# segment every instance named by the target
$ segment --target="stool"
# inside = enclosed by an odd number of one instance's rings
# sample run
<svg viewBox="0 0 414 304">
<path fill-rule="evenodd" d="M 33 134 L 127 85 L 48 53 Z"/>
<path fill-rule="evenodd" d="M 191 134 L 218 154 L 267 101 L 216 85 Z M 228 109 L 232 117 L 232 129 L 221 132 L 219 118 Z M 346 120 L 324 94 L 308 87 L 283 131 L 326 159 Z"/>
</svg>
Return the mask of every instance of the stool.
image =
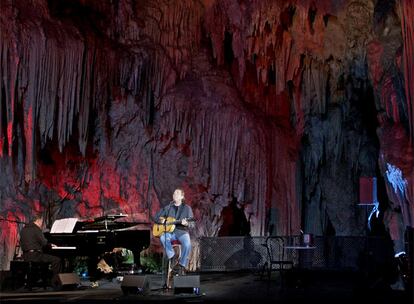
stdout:
<svg viewBox="0 0 414 304">
<path fill-rule="evenodd" d="M 170 264 L 170 260 L 168 258 L 165 254 L 165 250 L 164 249 L 164 254 L 162 266 L 163 270 L 163 274 L 165 277 L 165 281 L 164 288 L 167 289 L 171 289 L 172 287 L 172 279 L 171 281 L 172 275 L 172 268 Z M 174 240 L 170 242 L 172 246 L 175 254 L 178 258 L 178 261 L 181 255 L 181 244 L 178 240 Z M 168 269 L 167 270 L 167 271 L 164 270 Z"/>
<path fill-rule="evenodd" d="M 27 288 L 31 291 L 33 287 L 41 285 L 45 290 L 48 285 L 49 281 L 48 280 L 51 276 L 50 263 L 19 260 L 15 260 L 10 262 L 10 269 L 12 277 L 12 288 L 15 289 L 17 288 L 19 282 L 23 283 L 23 286 Z"/>
<path fill-rule="evenodd" d="M 174 250 L 175 254 L 178 258 L 179 259 L 181 255 L 181 244 L 179 240 L 175 240 L 171 241 L 172 246 Z"/>
</svg>

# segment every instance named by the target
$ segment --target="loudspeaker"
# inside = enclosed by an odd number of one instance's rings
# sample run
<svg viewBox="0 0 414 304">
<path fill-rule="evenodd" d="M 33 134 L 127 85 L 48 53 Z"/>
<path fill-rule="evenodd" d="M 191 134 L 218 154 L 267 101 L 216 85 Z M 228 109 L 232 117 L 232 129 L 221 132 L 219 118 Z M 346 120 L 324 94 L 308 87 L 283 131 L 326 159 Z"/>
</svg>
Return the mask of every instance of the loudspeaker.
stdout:
<svg viewBox="0 0 414 304">
<path fill-rule="evenodd" d="M 377 181 L 376 177 L 360 177 L 359 186 L 359 203 L 362 204 L 372 204 L 377 202 Z"/>
<path fill-rule="evenodd" d="M 78 287 L 81 283 L 80 279 L 78 275 L 74 273 L 59 273 L 57 276 L 57 280 L 58 288 L 61 289 L 74 289 Z"/>
<path fill-rule="evenodd" d="M 182 293 L 200 294 L 200 276 L 198 275 L 187 275 L 185 276 L 176 276 L 175 275 L 173 285 L 174 283 L 174 292 L 175 294 Z"/>
<path fill-rule="evenodd" d="M 123 278 L 121 285 L 121 288 L 124 294 L 141 294 L 145 293 L 148 289 L 149 285 L 149 280 L 147 276 L 131 275 L 125 275 Z"/>
</svg>

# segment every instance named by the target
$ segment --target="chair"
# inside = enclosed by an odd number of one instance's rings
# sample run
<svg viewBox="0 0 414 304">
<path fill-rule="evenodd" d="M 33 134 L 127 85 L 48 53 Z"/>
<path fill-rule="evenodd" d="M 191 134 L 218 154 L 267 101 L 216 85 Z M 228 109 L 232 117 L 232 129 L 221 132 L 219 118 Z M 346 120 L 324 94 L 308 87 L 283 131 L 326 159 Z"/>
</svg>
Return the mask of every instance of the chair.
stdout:
<svg viewBox="0 0 414 304">
<path fill-rule="evenodd" d="M 285 270 L 289 270 L 293 268 L 294 264 L 293 260 L 289 257 L 285 255 L 284 238 L 279 236 L 270 236 L 266 238 L 264 245 L 262 244 L 266 248 L 267 252 L 267 260 L 263 266 L 262 277 L 266 271 L 267 273 L 268 280 L 270 280 L 272 271 L 279 271 L 280 275 L 282 287 L 284 284 L 284 274 Z"/>
</svg>

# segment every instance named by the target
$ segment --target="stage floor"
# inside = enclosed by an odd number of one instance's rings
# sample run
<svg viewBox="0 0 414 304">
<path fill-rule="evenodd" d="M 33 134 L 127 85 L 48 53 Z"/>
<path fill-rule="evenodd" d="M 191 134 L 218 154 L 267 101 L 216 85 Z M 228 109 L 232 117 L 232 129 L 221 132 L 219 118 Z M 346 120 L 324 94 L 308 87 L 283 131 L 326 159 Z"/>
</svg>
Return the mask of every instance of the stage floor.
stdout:
<svg viewBox="0 0 414 304">
<path fill-rule="evenodd" d="M 358 303 L 362 302 L 375 303 L 394 303 L 405 304 L 412 303 L 407 292 L 397 291 L 379 286 L 371 286 L 372 288 L 357 286 L 359 281 L 355 274 L 343 273 L 322 273 L 314 272 L 286 278 L 283 289 L 278 273 L 272 273 L 271 279 L 262 278 L 257 274 L 249 272 L 234 272 L 230 273 L 193 273 L 200 276 L 200 294 L 186 293 L 174 294 L 174 290 L 163 290 L 163 280 L 161 275 L 148 275 L 147 277 L 150 281 L 150 288 L 143 294 L 124 294 L 121 289 L 121 283 L 116 280 L 100 280 L 98 288 L 89 288 L 90 281 L 83 281 L 80 289 L 65 291 L 54 291 L 50 289 L 37 288 L 29 291 L 22 288 L 14 291 L 1 291 L 0 298 L 0 303 L 60 303 L 64 302 L 79 303 L 111 303 L 150 302 L 185 303 L 215 303 L 219 302 L 248 303 L 310 303 L 314 302 L 323 303 Z"/>
</svg>

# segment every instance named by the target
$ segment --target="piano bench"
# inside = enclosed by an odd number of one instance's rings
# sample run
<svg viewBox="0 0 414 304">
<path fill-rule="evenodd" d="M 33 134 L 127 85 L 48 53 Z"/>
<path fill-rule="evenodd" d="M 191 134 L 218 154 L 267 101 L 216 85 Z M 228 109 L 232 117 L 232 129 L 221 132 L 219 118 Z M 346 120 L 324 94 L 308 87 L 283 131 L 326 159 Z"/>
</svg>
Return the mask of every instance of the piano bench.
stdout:
<svg viewBox="0 0 414 304">
<path fill-rule="evenodd" d="M 12 280 L 12 288 L 16 289 L 22 286 L 30 290 L 34 287 L 42 286 L 45 290 L 47 286 L 50 285 L 49 279 L 51 278 L 50 263 L 19 260 L 15 260 L 10 262 L 10 269 Z"/>
</svg>

